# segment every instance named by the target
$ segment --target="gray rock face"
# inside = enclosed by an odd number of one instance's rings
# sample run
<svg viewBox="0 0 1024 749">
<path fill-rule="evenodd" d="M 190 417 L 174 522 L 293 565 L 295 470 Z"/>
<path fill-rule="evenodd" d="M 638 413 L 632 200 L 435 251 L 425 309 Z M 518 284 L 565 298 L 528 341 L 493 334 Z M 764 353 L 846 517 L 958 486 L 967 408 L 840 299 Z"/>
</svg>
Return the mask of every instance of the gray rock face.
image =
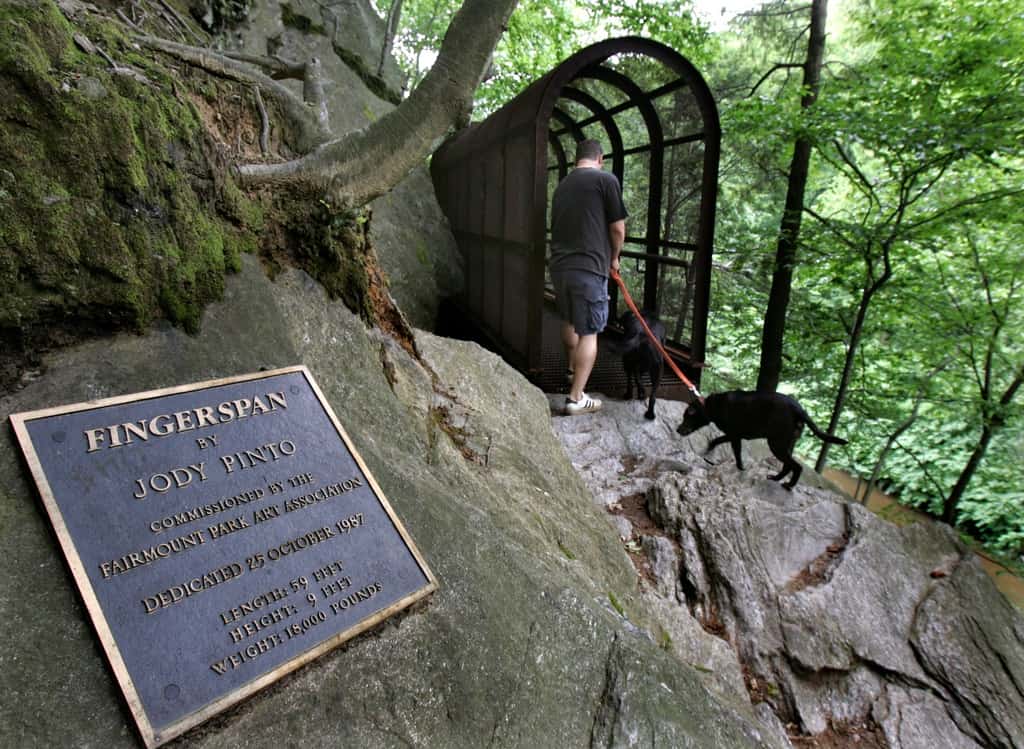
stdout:
<svg viewBox="0 0 1024 749">
<path fill-rule="evenodd" d="M 623 533 L 621 515 L 611 515 L 618 533 L 627 540 L 637 536 L 650 573 L 645 592 L 677 655 L 706 670 L 705 681 L 715 693 L 735 694 L 743 680 L 741 662 L 764 729 L 786 740 L 779 717 L 810 735 L 838 726 L 864 726 L 895 749 L 921 749 L 1024 746 L 1024 621 L 996 589 L 975 558 L 945 526 L 929 523 L 897 528 L 835 494 L 821 478 L 807 470 L 792 493 L 764 477 L 778 469 L 761 442 L 744 443 L 746 471 L 739 472 L 727 447 L 703 457 L 704 447 L 714 434 L 704 429 L 684 439 L 673 433 L 683 411 L 678 404 L 659 404 L 659 420 L 645 423 L 642 404 L 606 400 L 604 411 L 582 417 L 554 418 L 554 427 L 572 461 L 590 487 L 595 503 L 614 512 L 638 490 L 646 492 L 647 518 L 636 518 Z M 551 408 L 556 411 L 563 396 L 549 396 Z M 725 638 L 710 637 L 699 625 Z"/>
<path fill-rule="evenodd" d="M 461 293 L 463 286 L 462 259 L 447 221 L 436 201 L 432 183 L 426 168 L 416 168 L 396 189 L 372 202 L 371 234 L 381 264 L 387 274 L 390 291 L 411 324 L 424 329 L 434 329 L 440 300 Z"/>
<path fill-rule="evenodd" d="M 721 466 L 658 479 L 649 496 L 653 515 L 671 524 L 683 551 L 683 586 L 695 614 L 722 624 L 750 671 L 770 686 L 768 701 L 783 718 L 816 735 L 834 722 L 854 722 L 872 714 L 894 746 L 932 746 L 939 725 L 951 746 L 1020 747 L 1024 693 L 1024 641 L 1021 618 L 995 589 L 975 558 L 945 526 L 921 523 L 900 529 L 820 489 L 799 485 L 791 495 L 768 481 L 733 492 L 726 490 L 733 467 Z"/>
<path fill-rule="evenodd" d="M 292 0 L 288 2 L 269 2 L 259 0 L 250 4 L 243 21 L 228 32 L 224 40 L 225 46 L 256 55 L 275 55 L 287 60 L 304 62 L 315 56 L 321 61 L 332 130 L 337 135 L 363 127 L 393 108 L 402 84 L 402 74 L 391 56 L 386 59 L 382 76 L 377 76 L 384 33 L 383 22 L 372 9 L 369 0 L 343 0 L 331 3 L 319 3 L 312 0 Z M 289 82 L 297 92 L 301 97 L 301 82 Z"/>
<path fill-rule="evenodd" d="M 246 257 L 242 273 L 229 279 L 225 300 L 207 310 L 201 334 L 191 337 L 170 329 L 83 345 L 48 358 L 44 375 L 0 400 L 0 414 L 196 381 L 302 362 L 308 365 L 364 459 L 439 579 L 441 588 L 424 604 L 333 651 L 188 734 L 180 743 L 198 747 L 326 746 L 341 747 L 617 746 L 734 747 L 779 746 L 747 710 L 708 692 L 701 675 L 658 643 L 654 613 L 637 592 L 635 572 L 617 538 L 552 436 L 546 399 L 499 359 L 470 344 L 419 335 L 422 363 L 362 323 L 300 271 L 286 272 L 271 284 L 254 261 Z M 136 747 L 131 720 L 96 642 L 8 428 L 0 442 L 0 607 L 10 637 L 0 656 L 0 747 Z"/>
<path fill-rule="evenodd" d="M 891 749 L 975 749 L 979 745 L 959 731 L 941 700 L 929 692 L 921 690 L 909 690 L 889 684 L 873 707 L 873 718 L 881 726 Z"/>
<path fill-rule="evenodd" d="M 616 514 L 625 504 L 647 495 L 664 475 L 684 475 L 678 472 L 703 461 L 696 451 L 703 444 L 676 436 L 674 430 L 682 420 L 684 404 L 659 400 L 657 420 L 644 420 L 645 405 L 641 401 L 625 402 L 602 397 L 605 406 L 600 412 L 581 416 L 552 418 L 552 427 L 597 505 Z M 684 663 L 696 668 L 705 686 L 715 695 L 730 701 L 760 724 L 766 740 L 780 746 L 790 745 L 777 718 L 761 716 L 751 711 L 737 654 L 729 643 L 709 633 L 685 606 L 687 600 L 682 581 L 682 551 L 669 523 L 661 522 L 662 531 L 635 525 L 627 516 L 612 514 L 608 516 L 621 539 L 640 545 L 653 579 L 641 578 L 643 594 L 654 615 L 660 644 Z M 550 409 L 558 415 L 565 395 L 548 395 Z"/>
</svg>

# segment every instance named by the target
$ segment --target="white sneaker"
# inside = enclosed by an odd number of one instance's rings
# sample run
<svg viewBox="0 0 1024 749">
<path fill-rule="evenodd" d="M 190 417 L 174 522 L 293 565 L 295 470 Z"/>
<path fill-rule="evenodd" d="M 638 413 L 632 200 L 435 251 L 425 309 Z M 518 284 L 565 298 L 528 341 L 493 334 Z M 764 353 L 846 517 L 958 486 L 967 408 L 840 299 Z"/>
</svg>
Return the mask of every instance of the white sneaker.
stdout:
<svg viewBox="0 0 1024 749">
<path fill-rule="evenodd" d="M 601 409 L 602 403 L 600 399 L 593 398 L 584 393 L 579 400 L 575 401 L 568 397 L 566 399 L 564 409 L 565 415 L 576 415 L 595 412 Z"/>
</svg>

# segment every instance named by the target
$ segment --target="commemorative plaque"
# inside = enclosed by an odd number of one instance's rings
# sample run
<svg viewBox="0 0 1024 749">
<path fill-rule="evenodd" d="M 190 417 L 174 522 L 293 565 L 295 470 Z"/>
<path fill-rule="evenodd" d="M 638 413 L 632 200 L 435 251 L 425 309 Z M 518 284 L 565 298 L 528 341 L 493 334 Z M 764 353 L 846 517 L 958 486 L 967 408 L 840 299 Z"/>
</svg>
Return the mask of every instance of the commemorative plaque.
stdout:
<svg viewBox="0 0 1024 749">
<path fill-rule="evenodd" d="M 154 747 L 178 735 L 432 592 L 437 583 L 305 366 L 290 368 L 10 416 L 64 554 L 146 746 Z"/>
</svg>

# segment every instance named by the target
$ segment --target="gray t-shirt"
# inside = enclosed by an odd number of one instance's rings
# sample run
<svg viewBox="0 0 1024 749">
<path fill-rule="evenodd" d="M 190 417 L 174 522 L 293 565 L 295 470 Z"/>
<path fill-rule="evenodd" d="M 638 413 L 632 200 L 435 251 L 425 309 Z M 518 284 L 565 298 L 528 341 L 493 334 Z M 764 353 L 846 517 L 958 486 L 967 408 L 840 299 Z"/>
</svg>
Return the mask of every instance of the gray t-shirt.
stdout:
<svg viewBox="0 0 1024 749">
<path fill-rule="evenodd" d="M 607 277 L 611 261 L 612 251 L 608 230 L 609 224 L 628 217 L 622 198 L 622 191 L 618 179 L 612 174 L 597 168 L 575 168 L 562 180 L 556 189 L 552 200 L 551 215 L 552 238 L 550 268 L 554 272 L 580 270 Z"/>
</svg>

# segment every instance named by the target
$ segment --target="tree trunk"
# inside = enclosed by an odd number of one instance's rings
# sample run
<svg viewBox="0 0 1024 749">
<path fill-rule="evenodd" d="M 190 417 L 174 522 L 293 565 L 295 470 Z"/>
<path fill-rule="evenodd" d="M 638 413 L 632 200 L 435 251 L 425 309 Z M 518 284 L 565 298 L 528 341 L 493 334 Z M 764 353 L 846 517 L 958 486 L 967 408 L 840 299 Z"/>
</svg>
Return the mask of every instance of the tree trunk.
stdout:
<svg viewBox="0 0 1024 749">
<path fill-rule="evenodd" d="M 986 414 L 982 433 L 977 444 L 950 493 L 944 501 L 942 519 L 951 525 L 956 525 L 958 514 L 958 507 L 965 491 L 982 460 L 993 436 L 1004 424 L 1003 418 L 999 415 L 1001 410 L 1010 404 L 1018 390 L 1024 382 L 1024 365 L 1020 365 L 1015 377 L 1003 394 L 999 401 L 998 410 Z"/>
<path fill-rule="evenodd" d="M 757 390 L 776 391 L 781 376 L 784 332 L 800 229 L 812 144 L 807 136 L 801 135 L 796 140 L 790 167 L 786 199 L 779 234 L 772 282 L 762 334 L 761 357 Z M 800 106 L 805 112 L 815 103 L 818 93 L 824 53 L 827 0 L 813 0 L 811 7 L 811 23 L 807 55 L 804 66 L 803 84 L 805 92 Z"/>
<path fill-rule="evenodd" d="M 994 432 L 991 424 L 986 424 L 976 445 L 968 461 L 957 480 L 949 495 L 944 501 L 943 508 L 942 520 L 952 526 L 956 525 L 959 504 L 966 489 L 983 458 Z"/>
<path fill-rule="evenodd" d="M 400 21 L 403 0 L 392 0 L 386 19 L 385 28 L 385 35 L 381 50 L 381 56 L 379 62 L 377 73 L 378 77 L 383 77 L 385 64 L 388 57 L 391 53 L 399 25 Z"/>
<path fill-rule="evenodd" d="M 834 434 L 845 405 L 845 400 L 852 377 L 855 359 L 859 347 L 868 310 L 873 297 L 885 284 L 891 276 L 891 269 L 887 261 L 885 271 L 878 279 L 865 285 L 850 334 L 843 370 L 827 429 L 827 434 Z M 823 470 L 831 444 L 823 441 L 814 469 L 819 473 Z M 870 266 L 868 280 L 871 281 Z"/>
<path fill-rule="evenodd" d="M 517 0 L 466 0 L 452 20 L 435 63 L 420 84 L 402 104 L 366 128 L 329 141 L 301 158 L 281 164 L 256 164 L 239 167 L 239 176 L 245 185 L 295 185 L 326 191 L 333 203 L 359 206 L 388 191 L 427 156 L 453 125 L 471 106 L 475 89 L 486 71 L 492 50 L 498 42 Z"/>
</svg>

